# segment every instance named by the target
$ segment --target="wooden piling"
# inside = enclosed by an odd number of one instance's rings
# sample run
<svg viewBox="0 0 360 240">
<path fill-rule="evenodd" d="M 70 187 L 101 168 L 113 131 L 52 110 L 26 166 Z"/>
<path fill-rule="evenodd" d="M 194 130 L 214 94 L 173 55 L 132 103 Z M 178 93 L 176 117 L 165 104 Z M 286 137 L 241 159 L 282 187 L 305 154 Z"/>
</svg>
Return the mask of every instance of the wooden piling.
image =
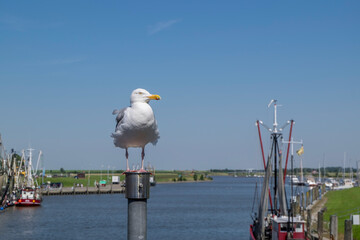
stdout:
<svg viewBox="0 0 360 240">
<path fill-rule="evenodd" d="M 304 210 L 305 207 L 305 196 L 303 191 L 301 194 L 301 205 Z"/>
<path fill-rule="evenodd" d="M 318 239 L 321 240 L 323 239 L 323 211 L 319 211 L 318 214 L 318 222 L 317 227 L 318 235 Z"/>
<path fill-rule="evenodd" d="M 300 204 L 300 196 L 299 193 L 296 197 L 296 215 L 295 216 L 300 214 L 300 207 L 301 209 Z"/>
<path fill-rule="evenodd" d="M 306 194 L 306 209 L 310 204 L 310 191 L 307 191 Z"/>
<path fill-rule="evenodd" d="M 333 240 L 338 240 L 338 217 L 335 215 L 331 215 L 330 220 L 330 239 Z"/>
<path fill-rule="evenodd" d="M 311 204 L 313 204 L 316 199 L 316 190 L 315 192 L 316 187 L 313 187 L 312 190 L 312 197 Z"/>
<path fill-rule="evenodd" d="M 307 214 L 306 229 L 306 234 L 309 240 L 310 238 L 311 240 L 311 209 L 307 209 Z"/>
<path fill-rule="evenodd" d="M 345 220 L 345 225 L 344 240 L 353 240 L 352 227 L 352 220 Z"/>
</svg>

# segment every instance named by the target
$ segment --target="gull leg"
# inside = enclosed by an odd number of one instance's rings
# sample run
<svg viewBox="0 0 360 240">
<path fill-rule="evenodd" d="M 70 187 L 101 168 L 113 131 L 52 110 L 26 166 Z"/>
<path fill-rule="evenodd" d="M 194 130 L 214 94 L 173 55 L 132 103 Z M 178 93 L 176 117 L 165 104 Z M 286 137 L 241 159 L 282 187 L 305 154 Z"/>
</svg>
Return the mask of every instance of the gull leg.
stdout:
<svg viewBox="0 0 360 240">
<path fill-rule="evenodd" d="M 145 153 L 144 148 L 146 147 L 142 147 L 142 151 L 141 155 L 142 159 L 141 164 L 141 170 L 140 168 L 139 172 L 146 172 L 144 169 L 144 161 Z"/>
<path fill-rule="evenodd" d="M 129 153 L 128 155 L 128 150 L 126 147 L 126 154 L 125 152 L 126 160 L 126 165 L 127 167 L 126 172 L 129 172 L 130 171 L 128 159 Z"/>
</svg>

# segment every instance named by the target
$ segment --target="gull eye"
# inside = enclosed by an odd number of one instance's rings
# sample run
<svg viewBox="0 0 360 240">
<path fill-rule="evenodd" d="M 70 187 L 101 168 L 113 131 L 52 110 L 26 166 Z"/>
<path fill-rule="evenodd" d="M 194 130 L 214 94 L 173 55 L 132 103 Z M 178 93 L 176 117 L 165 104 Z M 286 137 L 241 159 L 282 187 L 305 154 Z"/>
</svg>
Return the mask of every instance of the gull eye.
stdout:
<svg viewBox="0 0 360 240">
<path fill-rule="evenodd" d="M 141 95 L 144 93 L 142 92 L 137 93 Z"/>
</svg>

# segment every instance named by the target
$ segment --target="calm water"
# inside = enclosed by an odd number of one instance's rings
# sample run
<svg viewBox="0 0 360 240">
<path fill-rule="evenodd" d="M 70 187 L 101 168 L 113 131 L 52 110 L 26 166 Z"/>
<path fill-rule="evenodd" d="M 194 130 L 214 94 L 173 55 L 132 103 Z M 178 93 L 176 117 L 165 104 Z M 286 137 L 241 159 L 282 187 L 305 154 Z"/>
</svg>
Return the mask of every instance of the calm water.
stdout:
<svg viewBox="0 0 360 240">
<path fill-rule="evenodd" d="M 263 178 L 248 178 L 214 177 L 214 182 L 170 184 L 159 184 L 151 189 L 150 198 L 148 202 L 148 240 L 204 239 L 208 240 L 231 239 L 248 239 L 251 209 L 253 200 L 255 183 Z M 8 208 L 4 213 L 0 214 L 0 239 L 100 239 L 105 240 L 126 239 L 127 227 L 127 201 L 121 193 L 112 195 L 87 195 L 65 196 L 45 196 L 42 206 L 37 208 Z"/>
</svg>

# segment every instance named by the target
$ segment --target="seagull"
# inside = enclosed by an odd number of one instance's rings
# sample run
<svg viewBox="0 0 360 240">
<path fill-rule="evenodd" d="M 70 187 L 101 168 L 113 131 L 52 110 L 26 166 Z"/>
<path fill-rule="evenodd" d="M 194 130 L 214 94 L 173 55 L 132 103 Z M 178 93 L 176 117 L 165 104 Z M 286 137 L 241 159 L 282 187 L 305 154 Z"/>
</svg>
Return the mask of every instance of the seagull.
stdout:
<svg viewBox="0 0 360 240">
<path fill-rule="evenodd" d="M 153 95 L 144 89 L 138 88 L 133 91 L 130 97 L 130 107 L 127 107 L 120 110 L 114 110 L 113 115 L 117 114 L 115 132 L 111 135 L 114 139 L 114 146 L 125 149 L 127 172 L 129 172 L 128 151 L 128 147 L 142 148 L 141 158 L 142 158 L 140 172 L 146 172 L 144 169 L 145 145 L 151 142 L 155 146 L 160 137 L 153 111 L 149 103 L 150 100 L 159 100 L 162 98 L 158 95 Z"/>
</svg>

